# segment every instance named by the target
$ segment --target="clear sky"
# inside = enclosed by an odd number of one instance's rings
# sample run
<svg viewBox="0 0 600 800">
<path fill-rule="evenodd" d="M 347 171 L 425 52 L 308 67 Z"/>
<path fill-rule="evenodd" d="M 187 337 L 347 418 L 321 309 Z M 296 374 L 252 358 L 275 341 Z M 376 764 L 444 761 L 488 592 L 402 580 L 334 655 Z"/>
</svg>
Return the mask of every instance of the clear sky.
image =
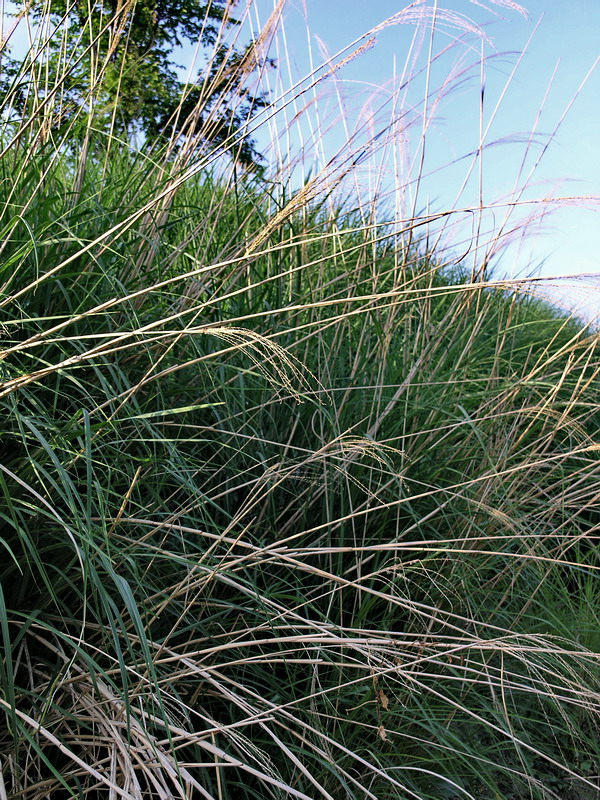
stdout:
<svg viewBox="0 0 600 800">
<path fill-rule="evenodd" d="M 481 39 L 458 29 L 463 19 L 472 18 L 489 36 L 483 51 L 486 57 L 483 126 L 489 125 L 481 169 L 484 204 L 503 201 L 512 193 L 524 162 L 524 176 L 543 151 L 543 157 L 523 198 L 542 198 L 551 195 L 600 195 L 600 66 L 592 73 L 552 140 L 548 140 L 600 52 L 600 0 L 520 0 L 528 13 L 528 20 L 511 8 L 512 0 L 502 0 L 503 9 L 489 0 L 425 0 L 414 7 L 439 7 L 433 54 L 454 42 L 454 46 L 436 61 L 431 74 L 431 89 L 436 91 L 459 62 L 467 70 L 434 110 L 430 108 L 422 179 L 415 202 L 417 210 L 441 211 L 457 207 L 476 206 L 479 201 L 479 168 L 477 164 L 460 199 L 456 197 L 479 145 L 481 77 L 477 64 L 481 51 Z M 351 133 L 365 123 L 376 131 L 389 120 L 394 85 L 398 86 L 417 28 L 416 24 L 397 24 L 378 30 L 374 47 L 348 63 L 318 89 L 319 101 L 311 105 L 298 129 L 279 145 L 297 151 L 301 136 L 310 152 L 311 127 L 319 126 L 320 163 L 345 150 Z M 272 97 L 323 61 L 410 4 L 402 0 L 286 0 L 283 30 L 273 48 L 279 67 L 270 75 Z M 600 205 L 595 210 L 571 206 L 554 210 L 524 243 L 510 247 L 500 264 L 502 274 L 522 275 L 542 264 L 542 274 L 562 276 L 584 272 L 600 273 Z M 405 108 L 415 107 L 396 129 L 397 146 L 366 160 L 357 174 L 368 192 L 378 178 L 387 189 L 393 187 L 395 170 L 399 183 L 418 172 L 410 157 L 419 156 L 420 120 L 426 75 L 416 77 L 404 98 Z M 577 304 L 583 297 L 588 309 L 600 310 L 600 277 L 597 292 L 590 282 L 559 282 L 566 304 Z M 255 0 L 251 14 L 253 31 L 258 32 L 277 0 Z M 453 233 L 457 253 L 472 234 L 473 219 L 463 214 L 461 228 Z M 266 127 L 256 135 L 260 147 L 267 149 L 276 129 Z M 288 119 L 314 96 L 309 92 L 286 111 Z M 483 224 L 500 226 L 504 212 L 499 208 Z M 425 35 L 417 67 L 426 63 L 429 42 Z M 504 95 L 506 84 L 523 48 L 528 47 Z M 177 59 L 191 61 L 193 48 L 185 47 Z M 520 218 L 543 207 L 534 205 L 520 209 Z M 442 8 L 456 15 L 454 23 L 443 20 Z M 410 133 L 402 127 L 411 117 L 415 125 Z M 240 44 L 250 35 L 249 25 L 243 27 Z M 531 143 L 529 134 L 535 126 L 537 135 Z M 444 233 L 452 245 L 451 230 Z"/>
<path fill-rule="evenodd" d="M 527 156 L 525 175 L 548 144 L 525 198 L 541 198 L 551 195 L 600 195 L 600 66 L 594 70 L 552 140 L 548 140 L 600 52 L 600 0 L 521 0 L 529 19 L 508 8 L 500 8 L 488 0 L 439 0 L 438 6 L 473 19 L 491 40 L 483 46 L 488 59 L 485 69 L 484 124 L 488 123 L 522 49 L 527 50 L 490 126 L 486 142 L 498 141 L 483 153 L 483 202 L 495 202 L 513 190 L 533 127 L 538 132 Z M 321 91 L 319 110 L 323 126 L 331 125 L 323 141 L 325 161 L 333 155 L 366 112 L 389 96 L 394 77 L 401 74 L 412 40 L 414 25 L 393 25 L 378 32 L 375 46 L 346 66 Z M 311 49 L 314 65 L 319 64 L 326 50 L 332 55 L 409 4 L 397 0 L 288 0 L 284 15 L 286 50 L 278 52 L 279 72 L 302 76 L 309 70 Z M 420 185 L 419 202 L 437 211 L 455 207 L 456 194 L 472 160 L 463 157 L 477 148 L 479 139 L 480 74 L 476 65 L 459 87 L 447 95 L 437 109 L 427 134 L 425 173 L 434 173 Z M 542 274 L 556 275 L 600 271 L 600 202 L 593 210 L 578 207 L 556 208 L 524 246 L 511 248 L 501 263 L 504 274 L 524 274 L 543 261 Z M 478 60 L 481 44 L 475 35 L 469 35 L 440 60 L 432 74 L 432 89 L 445 80 L 452 66 L 462 57 L 465 65 Z M 434 39 L 434 53 L 462 34 L 455 25 L 441 23 Z M 478 203 L 479 185 L 477 169 L 458 205 Z M 589 287 L 564 285 L 566 302 L 578 302 Z M 274 5 L 273 0 L 258 0 L 257 9 L 262 22 Z M 412 102 L 420 100 L 425 78 L 414 82 Z M 425 39 L 420 64 L 425 63 L 429 42 Z M 594 305 L 594 297 L 585 301 Z"/>
</svg>

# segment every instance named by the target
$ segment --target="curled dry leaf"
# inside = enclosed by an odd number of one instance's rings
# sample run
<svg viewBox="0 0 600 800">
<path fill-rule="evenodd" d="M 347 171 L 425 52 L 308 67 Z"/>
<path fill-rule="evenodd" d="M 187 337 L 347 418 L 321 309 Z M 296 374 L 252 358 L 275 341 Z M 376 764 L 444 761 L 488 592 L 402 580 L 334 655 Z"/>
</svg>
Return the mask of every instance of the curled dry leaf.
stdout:
<svg viewBox="0 0 600 800">
<path fill-rule="evenodd" d="M 382 705 L 383 709 L 387 711 L 389 707 L 389 699 L 383 690 L 379 690 L 378 695 L 378 702 Z"/>
</svg>

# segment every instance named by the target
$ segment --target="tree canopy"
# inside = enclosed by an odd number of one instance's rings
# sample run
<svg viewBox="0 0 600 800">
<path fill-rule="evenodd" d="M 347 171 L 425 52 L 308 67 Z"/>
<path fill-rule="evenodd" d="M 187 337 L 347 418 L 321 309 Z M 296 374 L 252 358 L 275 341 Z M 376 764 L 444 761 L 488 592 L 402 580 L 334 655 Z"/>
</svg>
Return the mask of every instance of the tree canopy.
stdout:
<svg viewBox="0 0 600 800">
<path fill-rule="evenodd" d="M 50 66 L 54 96 L 60 98 L 58 122 L 70 121 L 76 115 L 93 111 L 99 126 L 125 136 L 140 134 L 146 138 L 194 141 L 198 145 L 212 148 L 229 147 L 235 142 L 232 152 L 237 160 L 247 165 L 256 165 L 260 159 L 252 139 L 245 131 L 254 114 L 268 103 L 265 96 L 248 88 L 248 79 L 251 72 L 274 62 L 249 56 L 253 44 L 240 49 L 226 42 L 226 32 L 240 23 L 231 15 L 239 0 L 106 0 L 101 4 L 51 0 L 50 4 L 34 0 L 29 6 L 38 23 L 44 18 L 56 31 L 52 38 Z M 186 43 L 200 46 L 207 55 L 206 64 L 194 83 L 181 82 L 174 57 L 177 49 Z M 21 78 L 35 67 L 35 61 L 18 62 L 13 59 L 3 64 L 4 80 L 19 73 Z M 27 82 L 21 81 L 21 104 L 27 96 Z"/>
</svg>

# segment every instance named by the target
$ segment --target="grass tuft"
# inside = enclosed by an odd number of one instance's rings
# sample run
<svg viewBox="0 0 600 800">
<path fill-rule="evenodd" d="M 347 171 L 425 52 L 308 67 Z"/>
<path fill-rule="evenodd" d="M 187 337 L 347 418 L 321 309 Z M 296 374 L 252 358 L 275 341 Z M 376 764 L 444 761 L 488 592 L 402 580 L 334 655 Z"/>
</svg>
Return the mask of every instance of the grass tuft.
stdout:
<svg viewBox="0 0 600 800">
<path fill-rule="evenodd" d="M 423 159 L 402 180 L 393 204 L 382 191 L 362 192 L 358 140 L 337 160 L 308 174 L 310 144 L 302 139 L 314 92 L 337 73 L 332 61 L 286 90 L 270 72 L 272 102 L 247 123 L 272 132 L 264 170 L 245 170 L 235 157 L 239 139 L 207 149 L 208 135 L 185 137 L 193 121 L 180 108 L 178 135 L 162 145 L 124 139 L 93 102 L 108 71 L 87 51 L 76 65 L 52 62 L 68 19 L 50 31 L 23 12 L 20 23 L 35 33 L 30 54 L 3 100 L 0 171 L 0 421 L 0 640 L 0 796 L 18 798 L 349 798 L 478 798 L 590 800 L 600 792 L 598 569 L 600 446 L 598 442 L 598 337 L 591 327 L 535 297 L 535 280 L 495 277 L 492 264 L 510 217 L 487 235 L 482 220 L 468 267 L 445 247 L 446 222 L 465 211 L 460 206 L 438 215 L 416 211 Z M 279 6 L 223 93 L 222 104 L 240 101 L 266 46 L 285 43 Z M 370 159 L 394 150 L 401 102 L 415 127 L 427 133 L 428 110 L 411 107 L 403 84 L 395 96 L 393 121 L 370 138 Z M 410 6 L 397 21 L 415 24 L 417 40 L 437 25 L 479 34 L 462 15 Z M 58 127 L 62 88 L 72 69 L 86 73 L 77 112 Z M 403 81 L 419 88 L 438 58 L 432 49 L 424 66 L 409 56 Z M 281 155 L 287 139 L 298 141 L 307 161 Z M 204 118 L 209 128 L 219 116 L 214 92 Z M 428 78 L 426 107 L 436 103 L 433 81 Z"/>
</svg>

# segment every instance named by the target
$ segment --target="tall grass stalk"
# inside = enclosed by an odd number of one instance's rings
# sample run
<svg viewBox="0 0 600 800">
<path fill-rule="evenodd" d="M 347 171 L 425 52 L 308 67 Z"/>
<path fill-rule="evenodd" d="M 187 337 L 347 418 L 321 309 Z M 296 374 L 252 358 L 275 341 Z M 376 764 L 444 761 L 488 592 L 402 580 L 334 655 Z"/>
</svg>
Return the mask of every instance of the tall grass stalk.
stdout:
<svg viewBox="0 0 600 800">
<path fill-rule="evenodd" d="M 67 46 L 67 21 L 19 19 L 32 36 L 29 54 L 2 103 L 0 178 L 1 273 L 0 616 L 0 797 L 27 798 L 395 798 L 552 798 L 590 800 L 600 793 L 598 514 L 598 337 L 589 326 L 535 298 L 536 280 L 495 277 L 493 259 L 519 227 L 523 183 L 505 204 L 457 205 L 440 214 L 420 211 L 424 153 L 433 108 L 467 72 L 463 63 L 436 87 L 437 29 L 448 25 L 459 38 L 483 35 L 468 19 L 437 6 L 409 5 L 387 24 L 413 24 L 416 34 L 393 99 L 369 118 L 373 133 L 347 130 L 348 148 L 318 167 L 328 129 L 318 92 L 335 82 L 348 58 L 360 58 L 373 32 L 303 78 L 286 83 L 282 4 L 278 4 L 241 68 L 250 82 L 267 51 L 280 54 L 278 72 L 258 72 L 273 101 L 247 124 L 270 135 L 264 174 L 242 170 L 235 158 L 240 133 L 232 133 L 229 154 L 205 144 L 222 107 L 193 110 L 209 129 L 190 138 L 191 120 L 179 118 L 180 135 L 161 145 L 119 139 L 101 97 L 108 63 L 98 63 L 94 42 L 76 65 Z M 452 223 L 467 212 L 477 220 L 468 264 L 449 246 Z M 86 76 L 78 105 L 64 116 L 64 83 L 75 69 Z M 360 169 L 365 154 L 377 170 L 366 187 Z M 507 217 L 493 229 L 486 213 L 502 207 Z M 97 37 L 114 35 L 116 19 L 108 19 Z M 394 196 L 384 176 L 395 168 Z"/>
</svg>

